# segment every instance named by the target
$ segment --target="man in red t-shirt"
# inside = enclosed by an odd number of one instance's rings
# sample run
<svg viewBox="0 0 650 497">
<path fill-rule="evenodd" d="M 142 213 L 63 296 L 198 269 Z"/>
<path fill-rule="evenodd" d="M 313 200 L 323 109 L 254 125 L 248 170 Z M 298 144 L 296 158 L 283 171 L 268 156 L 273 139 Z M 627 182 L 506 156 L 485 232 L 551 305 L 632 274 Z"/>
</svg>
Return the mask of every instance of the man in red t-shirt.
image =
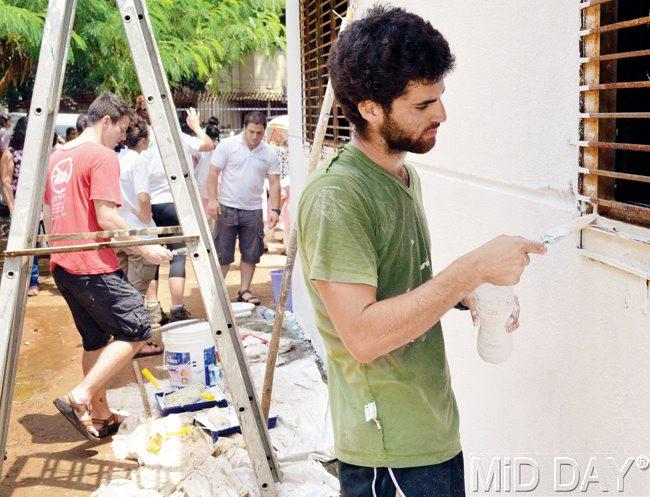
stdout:
<svg viewBox="0 0 650 497">
<path fill-rule="evenodd" d="M 83 343 L 82 366 L 85 378 L 66 395 L 53 401 L 57 408 L 88 440 L 97 441 L 116 432 L 122 420 L 108 408 L 105 396 L 105 383 L 138 352 L 145 347 L 153 348 L 147 341 L 152 335 L 151 325 L 140 293 L 128 283 L 112 248 L 98 250 L 57 254 L 51 255 L 51 269 L 56 284 L 69 307 Z M 60 234 L 130 229 L 127 222 L 119 216 L 117 209 L 122 203 L 119 179 L 120 173 L 119 164 L 113 148 L 123 139 L 130 120 L 130 109 L 122 99 L 113 94 L 104 93 L 93 102 L 88 111 L 88 125 L 81 135 L 53 152 L 50 158 L 44 200 L 44 218 L 49 234 Z M 159 264 L 172 258 L 170 252 L 158 244 L 133 248 L 151 264 Z M 50 243 L 55 246 L 78 244 L 80 241 L 60 241 Z"/>
</svg>

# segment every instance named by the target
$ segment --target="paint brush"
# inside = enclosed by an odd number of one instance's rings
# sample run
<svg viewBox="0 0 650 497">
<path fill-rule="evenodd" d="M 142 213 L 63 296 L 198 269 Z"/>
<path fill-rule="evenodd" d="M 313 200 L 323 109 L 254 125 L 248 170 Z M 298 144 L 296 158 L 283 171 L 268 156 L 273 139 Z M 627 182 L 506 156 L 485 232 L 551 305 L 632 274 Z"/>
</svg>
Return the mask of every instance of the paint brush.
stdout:
<svg viewBox="0 0 650 497">
<path fill-rule="evenodd" d="M 540 236 L 540 240 L 546 245 L 553 244 L 572 233 L 578 231 L 582 230 L 598 218 L 598 213 L 593 213 L 588 215 L 579 217 L 545 231 Z"/>
</svg>

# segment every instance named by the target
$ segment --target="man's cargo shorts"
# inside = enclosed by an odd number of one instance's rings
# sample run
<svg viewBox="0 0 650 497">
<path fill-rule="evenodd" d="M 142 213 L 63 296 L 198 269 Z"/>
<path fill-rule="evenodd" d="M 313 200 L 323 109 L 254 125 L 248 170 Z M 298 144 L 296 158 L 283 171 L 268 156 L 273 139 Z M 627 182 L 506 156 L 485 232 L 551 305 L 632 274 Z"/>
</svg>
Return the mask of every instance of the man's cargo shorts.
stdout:
<svg viewBox="0 0 650 497">
<path fill-rule="evenodd" d="M 57 287 L 68 304 L 76 326 L 82 338 L 84 351 L 92 351 L 100 349 L 107 345 L 112 336 L 115 340 L 131 342 L 145 341 L 152 337 L 151 323 L 143 304 L 143 297 L 128 281 L 122 270 L 106 274 L 77 275 L 69 273 L 58 265 L 52 273 Z"/>
<path fill-rule="evenodd" d="M 264 223 L 262 210 L 244 210 L 221 205 L 221 213 L 218 217 L 216 230 L 215 245 L 220 265 L 229 265 L 234 261 L 235 244 L 239 237 L 239 247 L 242 261 L 251 264 L 258 264 L 264 251 Z"/>
</svg>

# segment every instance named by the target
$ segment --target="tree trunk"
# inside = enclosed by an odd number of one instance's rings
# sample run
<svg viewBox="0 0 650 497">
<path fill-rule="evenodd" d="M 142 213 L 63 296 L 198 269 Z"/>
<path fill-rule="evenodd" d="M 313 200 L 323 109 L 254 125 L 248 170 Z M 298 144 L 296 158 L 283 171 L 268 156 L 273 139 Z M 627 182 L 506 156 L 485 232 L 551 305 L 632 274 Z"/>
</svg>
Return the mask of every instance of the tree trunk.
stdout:
<svg viewBox="0 0 650 497">
<path fill-rule="evenodd" d="M 2 76 L 0 80 L 0 98 L 4 95 L 6 91 L 10 84 L 14 83 L 16 79 L 16 71 L 17 67 L 18 57 L 14 57 Z"/>
</svg>

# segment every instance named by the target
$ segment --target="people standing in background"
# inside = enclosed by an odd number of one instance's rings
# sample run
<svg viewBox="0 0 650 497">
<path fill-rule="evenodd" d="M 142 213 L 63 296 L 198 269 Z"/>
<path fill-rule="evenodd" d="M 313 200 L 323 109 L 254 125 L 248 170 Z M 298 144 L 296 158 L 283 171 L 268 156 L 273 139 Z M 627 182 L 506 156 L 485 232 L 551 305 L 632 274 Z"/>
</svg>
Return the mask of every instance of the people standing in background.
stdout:
<svg viewBox="0 0 650 497">
<path fill-rule="evenodd" d="M 240 134 L 223 140 L 216 149 L 212 157 L 208 181 L 208 215 L 217 220 L 215 243 L 224 279 L 233 261 L 236 242 L 239 238 L 241 279 L 238 301 L 259 305 L 261 300 L 250 289 L 256 266 L 259 262 L 264 251 L 264 222 L 262 209 L 265 179 L 269 181 L 270 212 L 267 225 L 269 229 L 273 229 L 279 220 L 280 208 L 280 167 L 277 154 L 274 148 L 263 140 L 267 123 L 266 117 L 261 112 L 249 112 L 244 119 L 244 131 Z"/>
<path fill-rule="evenodd" d="M 152 143 L 147 150 L 142 153 L 142 157 L 148 164 L 153 219 L 157 227 L 178 226 L 179 222 L 161 156 L 155 143 L 155 135 L 151 134 Z M 147 305 L 147 310 L 153 323 L 164 324 L 165 320 L 174 321 L 189 319 L 190 315 L 184 305 L 185 271 L 185 264 L 186 258 L 184 254 L 176 254 L 171 261 L 168 282 L 171 298 L 171 304 L 169 318 L 162 311 L 157 296 L 158 288 L 159 270 L 150 285 L 146 295 Z M 198 157 L 199 152 L 208 152 L 214 150 L 214 141 L 200 128 L 200 115 L 191 107 L 187 112 L 186 123 L 196 136 L 181 135 L 191 157 Z M 148 117 L 147 109 L 136 101 L 136 114 Z M 169 250 L 176 250 L 184 247 L 183 243 L 168 244 Z"/>
<path fill-rule="evenodd" d="M 10 133 L 9 131 L 12 125 L 11 119 L 8 115 L 0 115 L 0 155 L 6 150 L 9 144 L 10 138 Z"/>
<path fill-rule="evenodd" d="M 0 114 L 0 159 L 7 148 L 10 138 L 9 130 L 12 124 L 8 115 L 4 114 Z M 0 218 L 9 217 L 9 213 L 1 186 L 0 188 Z M 0 182 L 2 175 L 2 169 L 0 163 Z"/>
<path fill-rule="evenodd" d="M 65 141 L 67 142 L 77 138 L 78 134 L 79 134 L 76 127 L 68 127 L 66 130 L 66 134 Z"/>
<path fill-rule="evenodd" d="M 207 182 L 209 174 L 211 157 L 213 152 L 200 152 L 197 163 L 194 170 L 196 182 L 199 189 L 204 210 L 207 211 L 208 196 L 207 187 Z M 217 117 L 213 116 L 208 119 L 208 124 L 205 129 L 205 133 L 212 139 L 216 147 L 220 139 L 219 121 Z M 208 219 L 211 224 L 211 228 L 214 223 L 214 219 Z"/>
<path fill-rule="evenodd" d="M 17 121 L 10 139 L 8 146 L 0 158 L 2 175 L 2 185 L 3 197 L 9 210 L 10 216 L 13 215 L 14 202 L 15 194 L 17 189 L 22 160 L 28 121 L 27 117 L 23 116 Z M 28 296 L 34 296 L 38 295 L 39 289 L 39 281 L 38 256 L 34 256 L 28 292 Z"/>
<path fill-rule="evenodd" d="M 139 352 L 144 352 L 152 335 L 151 325 L 140 294 L 126 279 L 112 248 L 79 252 L 51 254 L 50 264 L 54 281 L 69 307 L 83 342 L 82 368 L 85 378 L 67 393 L 54 401 L 57 410 L 87 439 L 96 442 L 117 432 L 123 418 L 110 410 L 106 397 L 106 383 Z M 130 121 L 131 112 L 127 104 L 115 94 L 103 93 L 89 106 L 87 127 L 80 136 L 51 154 L 44 194 L 44 217 L 47 230 L 53 234 L 63 234 L 109 230 L 128 230 L 129 226 L 116 210 L 122 203 L 119 178 L 120 166 L 112 148 L 125 137 Z M 170 252 L 159 245 L 137 246 L 137 251 L 152 264 L 159 264 L 172 258 Z M 80 243 L 76 241 L 52 241 L 53 247 Z M 134 237 L 119 237 L 130 241 Z"/>
<path fill-rule="evenodd" d="M 141 153 L 149 147 L 149 132 L 147 124 L 144 120 L 136 115 L 127 129 L 126 138 L 123 142 L 124 147 L 118 155 L 118 160 L 120 168 L 120 185 L 123 203 L 118 209 L 118 213 L 129 225 L 131 229 L 150 228 L 156 228 L 152 215 L 148 167 L 146 161 L 141 159 Z M 120 264 L 128 280 L 144 298 L 150 283 L 155 276 L 158 266 L 150 263 L 134 250 L 126 247 L 115 250 Z M 136 355 L 137 357 L 162 354 L 162 349 L 153 342 L 149 342 L 149 349 Z M 144 235 L 139 238 L 155 238 L 157 235 Z M 152 328 L 158 328 L 161 324 L 152 324 Z"/>
</svg>

